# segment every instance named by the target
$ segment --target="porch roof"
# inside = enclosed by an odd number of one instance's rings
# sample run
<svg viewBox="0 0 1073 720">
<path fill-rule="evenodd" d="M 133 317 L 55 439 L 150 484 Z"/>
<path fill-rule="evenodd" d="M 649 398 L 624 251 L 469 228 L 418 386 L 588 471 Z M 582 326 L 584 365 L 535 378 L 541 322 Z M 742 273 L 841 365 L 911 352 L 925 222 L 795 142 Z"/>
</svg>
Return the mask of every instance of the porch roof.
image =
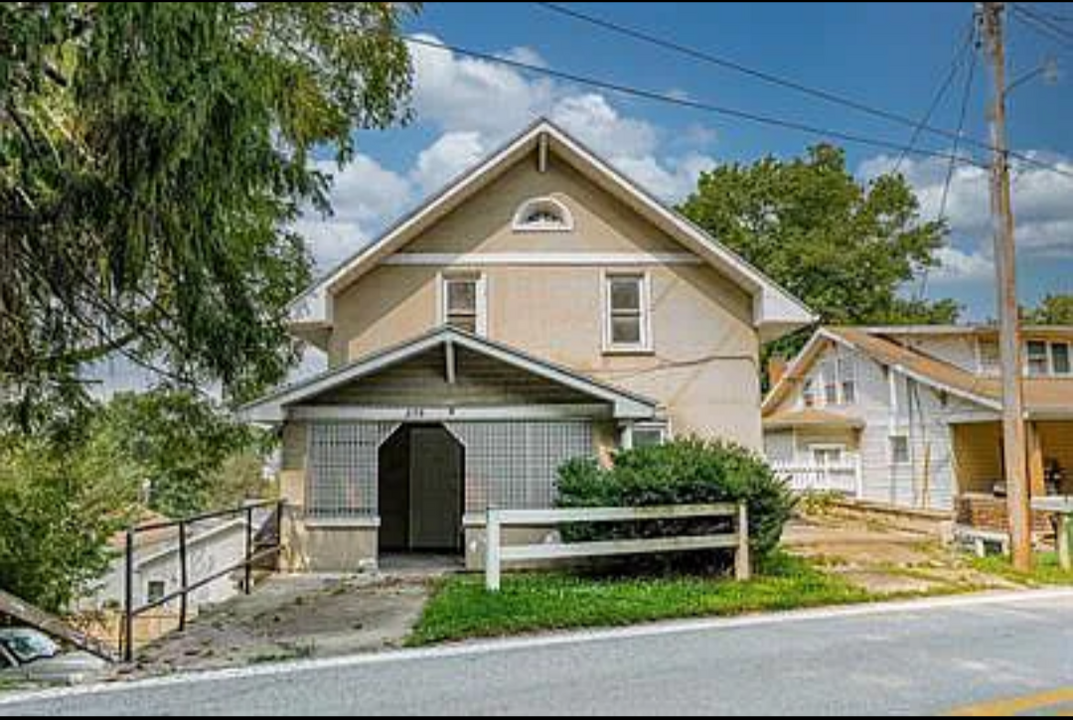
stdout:
<svg viewBox="0 0 1073 720">
<path fill-rule="evenodd" d="M 651 419 L 657 414 L 657 401 L 630 392 L 513 348 L 454 328 L 443 327 L 399 345 L 367 356 L 354 362 L 277 391 L 240 409 L 238 414 L 249 422 L 280 423 L 287 420 L 290 407 L 306 404 L 327 393 L 364 378 L 372 376 L 438 348 L 445 348 L 445 357 L 452 358 L 456 349 L 462 349 L 505 364 L 583 395 L 610 408 L 611 414 L 615 419 L 638 420 Z M 444 372 L 449 376 L 455 371 L 448 359 Z"/>
<path fill-rule="evenodd" d="M 803 409 L 805 410 L 781 412 L 766 417 L 763 422 L 765 430 L 780 430 L 804 427 L 820 427 L 852 430 L 865 428 L 866 422 L 862 419 L 816 409 Z"/>
</svg>

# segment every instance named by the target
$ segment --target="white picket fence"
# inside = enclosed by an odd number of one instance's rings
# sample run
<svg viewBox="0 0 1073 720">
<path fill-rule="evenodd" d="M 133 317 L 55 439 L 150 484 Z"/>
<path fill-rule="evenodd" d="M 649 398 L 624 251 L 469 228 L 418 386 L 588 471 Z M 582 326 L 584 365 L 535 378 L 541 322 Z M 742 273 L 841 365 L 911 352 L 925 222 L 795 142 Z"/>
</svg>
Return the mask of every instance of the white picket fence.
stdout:
<svg viewBox="0 0 1073 720">
<path fill-rule="evenodd" d="M 860 468 L 855 464 L 851 463 L 826 466 L 775 462 L 772 467 L 778 475 L 784 478 L 794 492 L 800 493 L 815 492 L 837 492 L 852 497 L 858 497 L 860 490 Z"/>
<path fill-rule="evenodd" d="M 488 510 L 486 532 L 486 587 L 491 593 L 500 591 L 502 565 L 507 562 L 566 559 L 718 549 L 736 550 L 735 575 L 740 582 L 751 578 L 748 511 L 744 504 L 711 504 L 704 505 L 621 508 L 588 508 L 545 510 Z M 574 523 L 595 523 L 705 518 L 737 518 L 736 531 L 720 535 L 686 536 L 574 543 L 546 543 L 535 545 L 503 546 L 502 530 L 509 527 L 524 528 L 551 527 Z"/>
</svg>

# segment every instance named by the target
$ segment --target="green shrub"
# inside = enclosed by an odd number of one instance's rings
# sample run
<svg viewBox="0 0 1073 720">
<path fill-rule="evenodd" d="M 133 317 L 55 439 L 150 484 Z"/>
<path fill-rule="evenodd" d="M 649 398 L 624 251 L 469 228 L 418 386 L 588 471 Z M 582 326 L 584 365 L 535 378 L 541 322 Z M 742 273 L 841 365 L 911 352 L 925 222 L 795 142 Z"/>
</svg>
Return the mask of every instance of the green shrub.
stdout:
<svg viewBox="0 0 1073 720">
<path fill-rule="evenodd" d="M 784 527 L 793 514 L 795 501 L 788 487 L 760 457 L 745 449 L 731 444 L 688 438 L 656 447 L 646 447 L 615 453 L 612 468 L 606 469 L 591 460 L 577 460 L 566 463 L 559 471 L 557 506 L 566 508 L 587 507 L 634 507 L 742 502 L 748 506 L 751 544 L 755 559 L 762 562 L 778 548 Z M 571 541 L 642 538 L 727 532 L 733 526 L 730 519 L 699 518 L 662 521 L 576 525 L 563 528 L 564 536 Z M 630 560 L 631 566 L 680 570 L 712 569 L 713 555 L 708 553 L 682 553 L 672 556 Z"/>
</svg>

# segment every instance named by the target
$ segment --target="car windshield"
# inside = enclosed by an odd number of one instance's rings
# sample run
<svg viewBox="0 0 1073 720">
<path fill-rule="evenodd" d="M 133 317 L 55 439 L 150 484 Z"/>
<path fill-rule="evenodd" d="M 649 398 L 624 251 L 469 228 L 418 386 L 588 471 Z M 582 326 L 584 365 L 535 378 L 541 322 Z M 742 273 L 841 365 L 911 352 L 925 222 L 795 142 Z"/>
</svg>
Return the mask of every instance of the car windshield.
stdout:
<svg viewBox="0 0 1073 720">
<path fill-rule="evenodd" d="M 0 632 L 0 642 L 19 662 L 24 664 L 55 657 L 59 654 L 59 647 L 48 638 L 38 633 L 26 631 Z"/>
</svg>

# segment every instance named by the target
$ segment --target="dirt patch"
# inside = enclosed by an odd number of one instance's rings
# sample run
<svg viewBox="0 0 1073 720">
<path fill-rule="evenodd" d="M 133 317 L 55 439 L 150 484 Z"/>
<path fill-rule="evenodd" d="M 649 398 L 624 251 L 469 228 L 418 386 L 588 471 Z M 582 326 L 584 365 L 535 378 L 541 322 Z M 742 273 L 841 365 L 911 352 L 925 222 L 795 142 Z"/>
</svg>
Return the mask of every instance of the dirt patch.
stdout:
<svg viewBox="0 0 1073 720">
<path fill-rule="evenodd" d="M 821 565 L 828 571 L 841 576 L 870 592 L 880 595 L 934 594 L 994 589 L 1014 589 L 1020 587 L 1002 578 L 981 573 L 973 569 L 961 552 L 943 546 L 934 534 L 889 526 L 875 520 L 862 520 L 820 515 L 811 515 L 797 520 L 788 527 L 784 541 L 791 552 Z"/>
<path fill-rule="evenodd" d="M 348 655 L 400 647 L 418 621 L 429 596 L 429 578 L 422 576 L 387 577 L 377 575 L 349 577 L 288 576 L 271 578 L 251 596 L 238 598 L 201 615 L 182 633 L 175 633 L 140 651 L 137 665 L 124 676 L 142 677 L 183 671 L 226 668 L 269 662 Z"/>
</svg>

